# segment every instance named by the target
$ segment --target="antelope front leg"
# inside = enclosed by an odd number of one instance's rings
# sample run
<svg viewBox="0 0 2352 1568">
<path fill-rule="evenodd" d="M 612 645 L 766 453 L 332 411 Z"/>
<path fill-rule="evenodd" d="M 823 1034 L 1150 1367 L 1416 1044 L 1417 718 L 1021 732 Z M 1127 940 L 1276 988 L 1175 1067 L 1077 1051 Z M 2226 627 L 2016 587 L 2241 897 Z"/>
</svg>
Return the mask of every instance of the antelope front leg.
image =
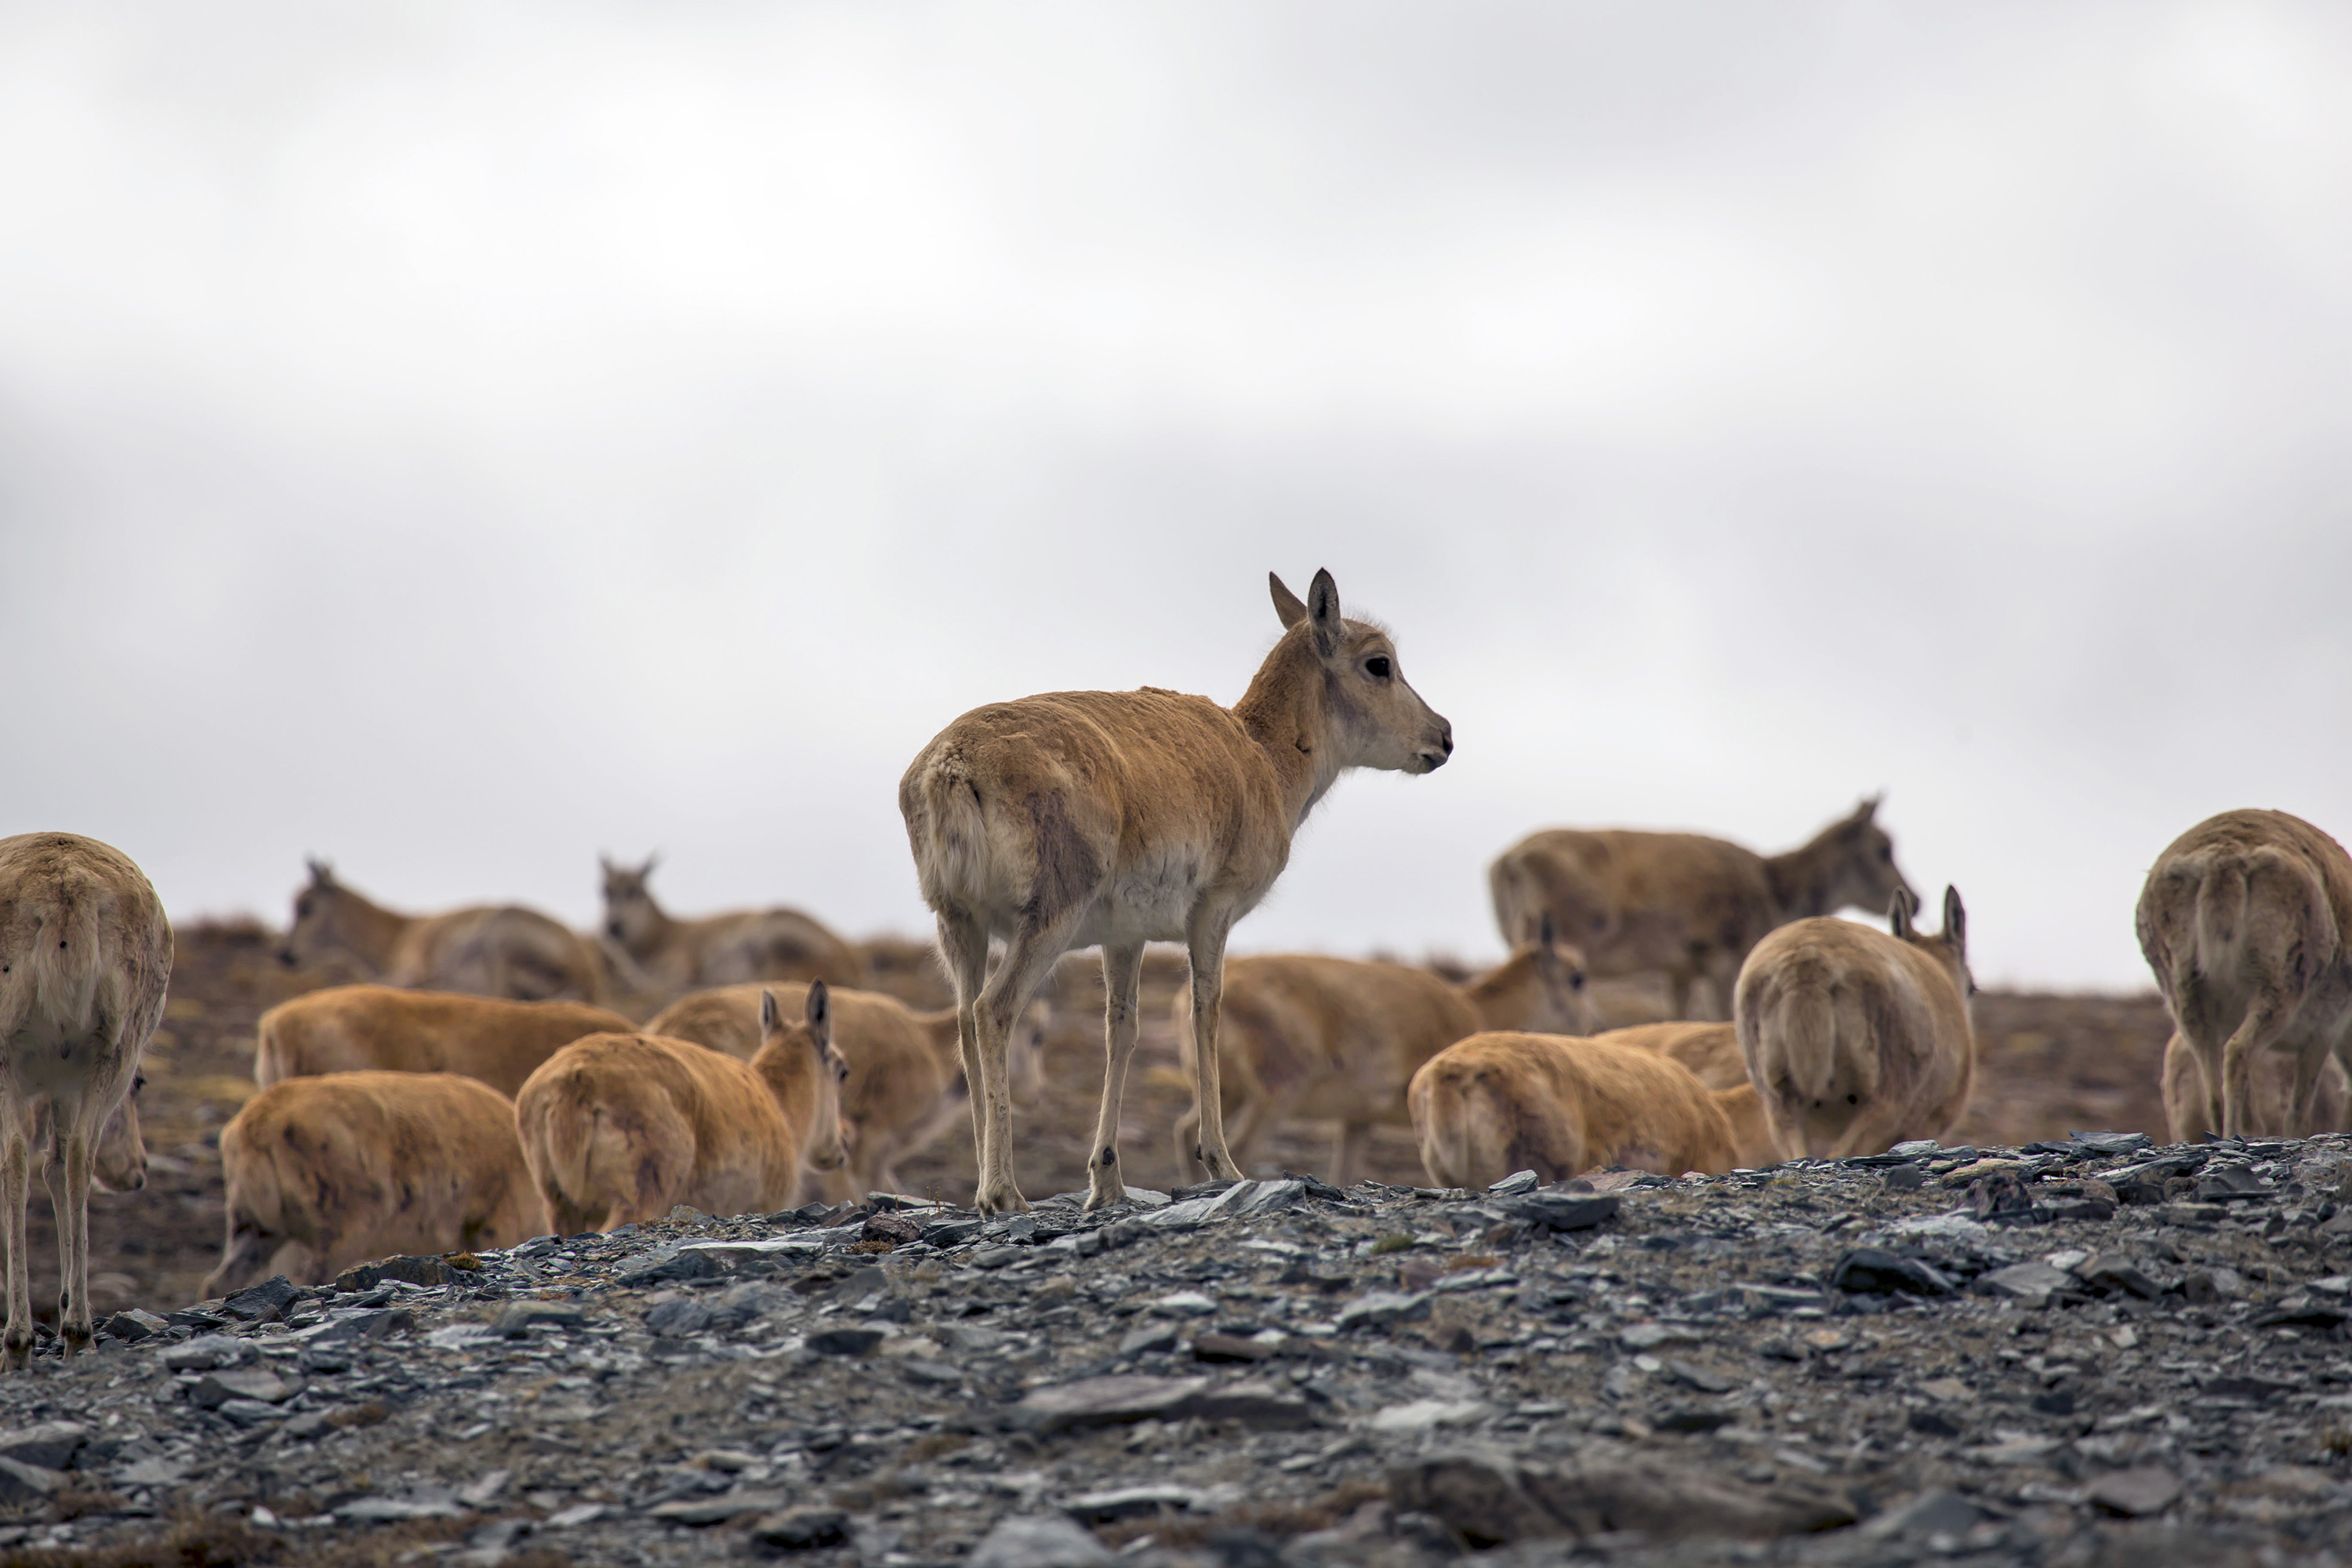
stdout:
<svg viewBox="0 0 2352 1568">
<path fill-rule="evenodd" d="M 1195 1110 L 1200 1131 L 1197 1157 L 1212 1180 L 1238 1180 L 1242 1173 L 1230 1153 L 1224 1133 L 1220 1069 L 1220 1020 L 1223 965 L 1226 933 L 1221 925 L 1197 931 L 1190 944 L 1194 1059 Z"/>
<path fill-rule="evenodd" d="M 1141 944 L 1114 948 L 1106 944 L 1101 952 L 1106 992 L 1106 1068 L 1097 1122 L 1088 1152 L 1089 1193 L 1085 1207 L 1090 1210 L 1124 1201 L 1127 1195 L 1117 1147 L 1124 1089 L 1138 1035 L 1137 996 L 1143 951 Z"/>
<path fill-rule="evenodd" d="M 26 1227 L 29 1169 L 29 1152 L 21 1114 L 5 1115 L 5 1152 L 0 1152 L 0 1207 L 4 1207 L 6 1240 L 5 1277 L 7 1305 L 5 1332 L 0 1332 L 0 1369 L 14 1370 L 28 1365 L 34 1337 L 29 1292 Z"/>
</svg>

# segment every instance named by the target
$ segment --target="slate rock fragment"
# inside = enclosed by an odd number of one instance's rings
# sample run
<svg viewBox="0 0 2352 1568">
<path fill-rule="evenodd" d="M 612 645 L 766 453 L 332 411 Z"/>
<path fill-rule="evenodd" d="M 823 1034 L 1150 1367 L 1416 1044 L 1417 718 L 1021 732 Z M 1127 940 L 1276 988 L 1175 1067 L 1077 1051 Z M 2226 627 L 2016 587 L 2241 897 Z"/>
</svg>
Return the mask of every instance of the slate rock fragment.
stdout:
<svg viewBox="0 0 2352 1568">
<path fill-rule="evenodd" d="M 1554 1231 L 1572 1231 L 1591 1228 L 1618 1215 L 1622 1201 L 1619 1193 L 1578 1193 L 1556 1186 L 1493 1200 L 1491 1205 L 1509 1216 Z"/>
<path fill-rule="evenodd" d="M 1517 1456 L 1496 1445 L 1472 1445 L 1429 1454 L 1391 1466 L 1387 1475 L 1393 1509 L 1432 1513 L 1476 1546 L 1556 1537 L 1586 1538 L 1632 1530 L 1659 1541 L 1711 1534 L 1751 1540 L 1812 1531 L 1853 1522 L 1853 1503 L 1825 1485 L 1783 1480 L 1768 1489 L 1689 1468 L 1667 1467 L 1619 1444 L 1595 1443 L 1578 1452 L 1546 1459 Z"/>
<path fill-rule="evenodd" d="M 709 1327 L 713 1317 L 712 1310 L 703 1303 L 688 1300 L 677 1300 L 657 1304 L 646 1312 L 645 1321 L 647 1331 L 660 1338 L 686 1338 L 703 1331 Z"/>
<path fill-rule="evenodd" d="M 964 1560 L 965 1568 L 1098 1568 L 1114 1561 L 1112 1553 L 1097 1537 L 1064 1515 L 1009 1517 L 999 1521 Z"/>
<path fill-rule="evenodd" d="M 1901 1257 L 1877 1248 L 1853 1248 L 1843 1255 L 1831 1272 L 1830 1284 L 1851 1294 L 1906 1293 L 1929 1297 L 1945 1297 L 1956 1293 L 1951 1281 L 1932 1267 L 1917 1259 Z"/>
<path fill-rule="evenodd" d="M 2162 1467 L 2146 1466 L 2115 1471 L 2095 1479 L 2086 1490 L 2090 1500 L 2103 1510 L 2117 1516 L 2140 1517 L 2160 1513 L 2179 1499 L 2183 1487 L 2178 1478 Z"/>
<path fill-rule="evenodd" d="M 285 1276 L 280 1275 L 231 1295 L 222 1303 L 225 1313 L 241 1322 L 260 1322 L 276 1320 L 302 1295 Z"/>
<path fill-rule="evenodd" d="M 755 1549 L 769 1555 L 808 1552 L 846 1543 L 849 1537 L 849 1516 L 841 1510 L 819 1507 L 801 1507 L 769 1515 L 755 1522 L 750 1533 Z"/>
<path fill-rule="evenodd" d="M 0 1433 L 0 1457 L 43 1469 L 62 1470 L 68 1468 L 77 1453 L 88 1440 L 89 1429 L 79 1422 L 54 1420 Z"/>
<path fill-rule="evenodd" d="M 422 1287 L 434 1287 L 451 1283 L 460 1276 L 440 1258 L 411 1255 L 399 1255 L 346 1269 L 336 1278 L 336 1289 L 346 1292 L 363 1292 L 373 1289 L 387 1279 Z"/>
</svg>

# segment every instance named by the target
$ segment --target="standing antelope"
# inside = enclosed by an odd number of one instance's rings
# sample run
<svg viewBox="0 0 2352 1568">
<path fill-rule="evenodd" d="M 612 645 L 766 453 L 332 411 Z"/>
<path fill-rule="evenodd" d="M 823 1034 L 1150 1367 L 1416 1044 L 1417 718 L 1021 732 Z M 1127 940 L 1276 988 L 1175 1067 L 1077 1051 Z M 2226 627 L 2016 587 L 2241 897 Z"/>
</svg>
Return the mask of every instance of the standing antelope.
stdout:
<svg viewBox="0 0 2352 1568">
<path fill-rule="evenodd" d="M 830 988 L 835 1044 L 850 1068 L 839 1097 L 848 1143 L 847 1165 L 817 1177 L 830 1202 L 859 1198 L 870 1192 L 899 1192 L 897 1164 L 927 1150 L 962 1112 L 969 1091 L 961 1072 L 955 1011 L 916 1014 L 897 998 L 884 994 Z M 809 985 L 781 982 L 772 985 L 740 984 L 694 993 L 674 1004 L 646 1025 L 646 1033 L 693 1042 L 748 1061 L 761 1047 L 762 996 L 771 991 L 787 1014 L 804 1006 Z M 1044 1089 L 1042 1034 L 1045 1008 L 1037 1005 L 1016 1033 L 1008 1059 L 1015 1104 L 1033 1102 Z"/>
<path fill-rule="evenodd" d="M 2173 841 L 2152 867 L 2138 900 L 2136 922 L 2139 942 L 2181 1037 L 2199 1059 L 2209 1100 L 2208 1123 L 2233 1138 L 2256 1131 L 2254 1062 L 2263 1051 L 2280 1051 L 2294 1063 L 2284 1131 L 2301 1137 L 2315 1130 L 2322 1067 L 2331 1055 L 2352 1067 L 2352 859 L 2336 841 L 2307 822 L 2280 811 L 2234 810 L 2209 818 Z"/>
<path fill-rule="evenodd" d="M 2159 1085 L 2170 1141 L 2177 1143 L 2200 1142 L 2208 1133 L 2220 1134 L 2212 1114 L 2214 1102 L 2197 1053 L 2177 1029 L 2168 1038 L 2162 1059 Z M 2252 1102 L 2246 1131 L 2259 1136 L 2290 1136 L 2294 1062 L 2282 1054 L 2267 1054 L 2255 1064 Z M 2332 1057 L 2323 1061 L 2312 1115 L 2315 1131 L 2347 1131 L 2347 1118 L 2352 1118 L 2352 1083 L 2340 1062 Z"/>
<path fill-rule="evenodd" d="M 772 993 L 762 1000 L 762 1047 L 748 1064 L 695 1043 L 641 1034 L 594 1034 L 562 1047 L 530 1076 L 516 1100 L 515 1116 L 523 1152 L 557 1234 L 569 1235 L 664 1217 L 680 1203 L 716 1215 L 776 1211 L 789 1205 L 805 1164 L 828 1171 L 844 1163 L 838 1093 L 847 1065 L 833 1044 L 828 990 L 821 981 L 809 988 L 804 1023 L 785 1024 Z"/>
<path fill-rule="evenodd" d="M 598 955 L 578 935 L 546 916 L 520 906 L 476 906 L 434 916 L 404 916 L 384 908 L 337 882 L 330 867 L 314 859 L 308 864 L 312 880 L 295 899 L 293 921 L 278 958 L 289 967 L 311 963 L 331 953 L 346 954 L 387 984 L 525 1000 L 568 998 L 596 1002 L 604 995 L 604 969 Z"/>
<path fill-rule="evenodd" d="M 689 921 L 674 920 L 655 900 L 647 885 L 656 859 L 650 858 L 634 869 L 600 857 L 605 912 L 604 936 L 620 953 L 625 973 L 633 968 L 647 984 L 641 988 L 669 995 L 691 988 L 766 981 L 824 981 L 835 988 L 857 986 L 864 979 L 864 963 L 854 948 L 809 915 L 789 909 L 734 912 Z"/>
<path fill-rule="evenodd" d="M 1977 1062 L 1968 1001 L 1975 989 L 1965 958 L 1965 910 L 1956 889 L 1947 887 L 1942 931 L 1933 937 L 1914 928 L 1916 903 L 1907 892 L 1896 892 L 1890 906 L 1891 936 L 1844 920 L 1820 917 L 1784 926 L 1759 942 L 1740 972 L 1735 993 L 1735 1026 L 1749 1080 L 1757 1087 L 1784 1158 L 1842 1157 L 1882 1152 L 1900 1140 L 1947 1135 L 1966 1111 Z"/>
<path fill-rule="evenodd" d="M 989 1215 L 1028 1207 L 1013 1177 L 1005 1040 L 1034 991 L 1064 951 L 1099 944 L 1106 985 L 1106 1067 L 1098 1121 L 1088 1152 L 1090 1209 L 1124 1199 L 1116 1146 L 1125 1081 L 1137 1035 L 1136 995 L 1146 942 L 1180 939 L 1189 947 L 1200 1160 L 1215 1178 L 1240 1176 L 1223 1137 L 1217 1040 L 1223 953 L 1231 929 L 1273 886 L 1304 817 L 1344 770 L 1360 765 L 1426 774 L 1452 753 L 1452 728 L 1405 683 L 1390 635 L 1375 625 L 1344 619 L 1331 574 L 1318 570 L 1305 604 L 1270 574 L 1271 595 L 1285 630 L 1234 708 L 1164 689 L 1047 694 L 982 708 L 960 717 L 920 752 L 900 782 L 899 797 L 923 896 L 937 916 L 941 950 L 956 986 L 961 1041 L 971 1097 L 979 1174 L 976 1206 Z M 1008 950 L 992 976 L 986 969 L 990 937 L 1003 937 Z"/>
<path fill-rule="evenodd" d="M 1719 1017 L 1727 1016 L 1733 982 L 1748 954 L 1767 932 L 1798 920 L 1829 915 L 1848 906 L 1883 910 L 1895 892 L 1911 890 L 1895 864 L 1891 837 L 1873 821 L 1878 801 L 1874 797 L 1795 850 L 1766 858 L 1725 840 L 1695 834 L 1557 829 L 1536 833 L 1503 853 L 1489 868 L 1490 891 L 1505 941 L 1524 941 L 1538 916 L 1549 913 L 1561 937 L 1581 948 L 1594 977 L 1612 977 L 1664 971 L 1669 978 L 1673 1016 L 1688 1019 L 1693 982 L 1708 979 Z"/>
<path fill-rule="evenodd" d="M 133 1089 L 143 1048 L 161 1018 L 173 951 L 171 929 L 152 885 L 127 856 L 96 840 L 63 833 L 36 833 L 0 839 L 0 1219 L 5 1222 L 7 1314 L 0 1357 L 10 1369 L 28 1363 L 34 1341 L 26 1219 L 32 1141 L 44 1124 L 63 1169 L 63 1194 L 53 1190 L 62 1256 L 59 1336 L 65 1354 L 73 1355 L 94 1337 L 89 1299 L 88 1199 L 100 1134 Z"/>
<path fill-rule="evenodd" d="M 1582 1035 L 1595 1024 L 1580 954 L 1553 942 L 1547 921 L 1538 941 L 1522 944 L 1502 965 L 1460 986 L 1423 967 L 1314 955 L 1246 955 L 1228 961 L 1220 1019 L 1221 1083 L 1225 1115 L 1234 1122 L 1228 1147 L 1239 1166 L 1247 1169 L 1260 1137 L 1292 1119 L 1338 1122 L 1330 1180 L 1343 1187 L 1360 1180 L 1372 1126 L 1409 1124 L 1405 1088 L 1423 1063 L 1452 1043 L 1483 1030 L 1528 1030 Z M 1188 1110 L 1174 1126 L 1177 1169 L 1188 1173 L 1198 1138 L 1198 1115 Z M 1189 1069 L 1193 1050 L 1187 999 L 1179 994 L 1173 1005 L 1181 1057 Z"/>
<path fill-rule="evenodd" d="M 494 997 L 365 984 L 329 987 L 291 999 L 265 1012 L 257 1024 L 254 1079 L 265 1089 L 288 1079 L 360 1071 L 463 1074 L 510 1097 L 544 1060 L 567 1043 L 591 1034 L 630 1031 L 631 1020 L 605 1008 L 572 1001 L 520 1002 Z"/>
</svg>

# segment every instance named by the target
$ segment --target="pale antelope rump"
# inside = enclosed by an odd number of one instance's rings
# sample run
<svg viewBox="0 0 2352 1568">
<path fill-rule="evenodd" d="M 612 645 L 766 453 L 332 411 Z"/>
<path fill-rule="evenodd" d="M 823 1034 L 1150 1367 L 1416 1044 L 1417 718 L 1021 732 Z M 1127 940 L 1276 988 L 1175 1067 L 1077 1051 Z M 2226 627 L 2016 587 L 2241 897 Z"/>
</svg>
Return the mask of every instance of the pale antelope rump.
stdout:
<svg viewBox="0 0 2352 1568">
<path fill-rule="evenodd" d="M 928 1149 L 966 1109 L 955 1010 L 916 1014 L 892 995 L 831 988 L 835 1043 L 850 1068 L 840 1093 L 841 1113 L 848 1131 L 848 1163 L 838 1171 L 813 1173 L 831 1202 L 899 1189 L 897 1165 Z M 771 990 L 787 1016 L 804 1007 L 808 984 L 779 984 L 724 986 L 683 997 L 646 1024 L 646 1034 L 688 1040 L 748 1061 L 760 1047 L 761 996 Z M 1011 1043 L 1008 1069 L 1015 1103 L 1034 1103 L 1044 1088 L 1042 1034 L 1045 1009 L 1033 1005 Z"/>
<path fill-rule="evenodd" d="M 772 994 L 762 1001 L 762 1045 L 749 1063 L 692 1042 L 641 1034 L 597 1034 L 565 1046 L 531 1075 L 517 1099 L 515 1117 L 526 1159 L 556 1233 L 567 1235 L 665 1217 L 681 1203 L 715 1215 L 778 1211 L 791 1204 L 804 1164 L 826 1172 L 844 1164 L 839 1092 L 848 1065 L 833 1044 L 828 990 L 821 981 L 809 987 L 804 1019 L 786 1022 Z"/>
<path fill-rule="evenodd" d="M 2174 841 L 2151 868 L 2138 900 L 2136 925 L 2141 948 L 2182 1039 L 2197 1056 L 2210 1101 L 2204 1122 L 2232 1137 L 2256 1131 L 2254 1064 L 2263 1053 L 2276 1051 L 2292 1061 L 2294 1075 L 2281 1132 L 2301 1137 L 2317 1130 L 2322 1067 L 2330 1057 L 2352 1066 L 2352 858 L 2336 840 L 2300 817 L 2269 810 L 2234 810 L 2207 819 Z"/>
<path fill-rule="evenodd" d="M 521 1154 L 510 1100 L 472 1077 L 442 1072 L 354 1071 L 289 1079 L 260 1090 L 223 1129 L 220 1142 L 227 1217 L 222 1259 L 202 1287 L 209 1298 L 281 1274 L 295 1284 L 324 1283 L 354 1264 L 388 1256 L 507 1247 L 548 1230 L 545 1210 Z"/>
<path fill-rule="evenodd" d="M 1668 976 L 1674 1017 L 1692 1017 L 1690 993 L 1695 979 L 1709 980 L 1717 1017 L 1726 1016 L 1734 981 L 1747 955 L 1768 931 L 1799 919 L 1829 915 L 1846 906 L 1883 910 L 1896 891 L 1910 891 L 1895 865 L 1891 837 L 1874 824 L 1875 797 L 1795 849 L 1768 858 L 1726 840 L 1694 834 L 1558 828 L 1536 833 L 1504 852 L 1489 868 L 1490 891 L 1505 941 L 1525 940 L 1538 917 L 1549 912 L 1561 939 L 1578 944 L 1596 978 L 1663 972 Z"/>
<path fill-rule="evenodd" d="M 2161 1068 L 2160 1090 L 2172 1142 L 2196 1142 L 2221 1131 L 2212 1114 L 2212 1101 L 2197 1053 L 2177 1030 L 2168 1039 Z M 2274 1052 L 2255 1062 L 2252 1105 L 2248 1119 L 2248 1133 L 2262 1136 L 2289 1136 L 2294 1062 Z M 2313 1113 L 2315 1133 L 2352 1130 L 2352 1086 L 2341 1063 L 2332 1057 L 2323 1062 Z"/>
<path fill-rule="evenodd" d="M 1735 1023 L 1748 1078 L 1759 1091 L 1783 1158 L 1843 1157 L 1882 1152 L 1899 1141 L 1946 1136 L 1966 1112 L 1977 1063 L 1968 1001 L 1975 990 L 1966 963 L 1965 912 L 1957 889 L 1946 889 L 1942 932 L 1930 936 L 1913 926 L 1916 904 L 1907 891 L 1895 894 L 1890 907 L 1891 935 L 1844 920 L 1823 918 L 1799 921 L 1770 933 L 1751 952 L 1736 986 Z"/>
<path fill-rule="evenodd" d="M 566 1001 L 521 1002 L 485 996 L 365 984 L 324 988 L 280 1004 L 261 1016 L 257 1030 L 254 1078 L 264 1088 L 290 1079 L 366 1070 L 464 1074 L 510 1098 L 544 1059 L 569 1042 L 591 1034 L 630 1031 L 635 1026 L 620 1014 L 584 1003 Z"/>
<path fill-rule="evenodd" d="M 1435 1055 L 1414 1074 L 1406 1098 L 1424 1167 L 1435 1185 L 1478 1189 L 1518 1170 L 1531 1170 L 1549 1183 L 1600 1167 L 1619 1166 L 1675 1176 L 1692 1171 L 1720 1174 L 1736 1163 L 1732 1131 L 1717 1098 L 1679 1063 L 1656 1052 L 1589 1038 L 1507 1032 L 1475 1034 Z"/>
<path fill-rule="evenodd" d="M 311 882 L 296 898 L 292 922 L 278 957 L 289 967 L 307 965 L 341 954 L 385 984 L 526 1000 L 564 998 L 600 1002 L 605 992 L 603 960 L 579 935 L 544 915 L 519 906 L 481 906 L 429 916 L 401 915 L 338 883 L 327 864 L 310 861 Z"/>
<path fill-rule="evenodd" d="M 1344 619 L 1330 574 L 1318 571 L 1307 604 L 1268 577 L 1283 633 L 1234 709 L 1170 690 L 1054 693 L 977 709 L 957 720 L 923 749 L 902 779 L 898 794 L 923 895 L 937 916 L 942 953 L 956 984 L 962 1051 L 971 1082 L 979 1172 L 975 1205 L 990 1214 L 1027 1207 L 1013 1178 L 1005 1042 L 1014 1021 L 1063 952 L 1099 944 L 1106 987 L 1106 1072 L 1095 1138 L 1088 1147 L 1089 1209 L 1124 1198 L 1117 1151 L 1119 1108 L 1137 1033 L 1136 993 L 1146 942 L 1184 941 L 1190 959 L 1199 1158 L 1214 1177 L 1239 1176 L 1223 1136 L 1217 1037 L 1224 950 L 1234 923 L 1256 905 L 1283 870 L 1297 826 L 1342 771 L 1361 765 L 1425 774 L 1452 752 L 1451 728 L 1405 683 L 1391 637 L 1377 625 Z M 998 969 L 986 970 L 991 936 L 1008 943 Z"/>
<path fill-rule="evenodd" d="M 600 858 L 604 910 L 604 939 L 619 955 L 622 973 L 641 983 L 635 988 L 669 995 L 687 990 L 767 981 L 824 981 L 835 988 L 856 987 L 864 983 L 864 963 L 856 950 L 809 915 L 789 909 L 731 912 L 682 921 L 668 915 L 653 898 L 648 882 L 656 859 L 651 857 L 635 868 Z"/>
<path fill-rule="evenodd" d="M 1420 966 L 1312 955 L 1249 955 L 1227 961 L 1221 1013 L 1221 1087 L 1233 1158 L 1246 1171 L 1264 1135 L 1293 1120 L 1337 1123 L 1330 1180 L 1344 1187 L 1362 1178 L 1366 1146 L 1374 1125 L 1408 1125 L 1405 1088 L 1421 1065 L 1451 1043 L 1483 1030 L 1513 1029 L 1581 1035 L 1593 1026 L 1580 959 L 1573 949 L 1547 940 L 1524 943 L 1502 965 L 1461 985 Z M 1174 1146 L 1179 1175 L 1192 1180 L 1198 1113 L 1188 1110 L 1175 1123 Z M 1173 1010 L 1181 1061 L 1193 1069 L 1189 998 L 1178 994 Z"/>
<path fill-rule="evenodd" d="M 48 831 L 0 839 L 0 1220 L 5 1220 L 7 1315 L 0 1355 L 10 1368 L 26 1365 L 34 1342 L 26 1232 L 32 1144 L 45 1127 L 64 1177 L 61 1195 L 53 1188 L 61 1252 L 59 1338 L 64 1353 L 73 1355 L 94 1337 L 89 1299 L 88 1199 L 102 1131 L 133 1090 L 142 1050 L 161 1018 L 173 951 L 170 926 L 152 886 L 128 856 L 92 838 Z"/>
</svg>

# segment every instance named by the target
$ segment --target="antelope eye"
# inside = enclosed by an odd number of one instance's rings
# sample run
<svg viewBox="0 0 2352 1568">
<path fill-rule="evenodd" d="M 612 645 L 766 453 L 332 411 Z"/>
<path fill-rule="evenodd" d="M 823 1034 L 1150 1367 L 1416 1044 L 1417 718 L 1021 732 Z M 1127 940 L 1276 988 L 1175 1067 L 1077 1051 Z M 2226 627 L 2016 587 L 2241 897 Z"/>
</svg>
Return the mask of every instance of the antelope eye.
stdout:
<svg viewBox="0 0 2352 1568">
<path fill-rule="evenodd" d="M 131 1092 L 135 1095 L 142 1090 L 146 1080 L 143 1074 L 135 1075 Z"/>
<path fill-rule="evenodd" d="M 1578 973 L 1571 975 L 1570 983 L 1571 989 L 1582 990 L 1585 986 L 1587 978 L 1583 973 Z"/>
<path fill-rule="evenodd" d="M 1392 673 L 1391 661 L 1385 656 L 1376 656 L 1367 661 L 1365 667 L 1368 674 L 1375 679 L 1385 680 L 1391 678 Z"/>
</svg>

